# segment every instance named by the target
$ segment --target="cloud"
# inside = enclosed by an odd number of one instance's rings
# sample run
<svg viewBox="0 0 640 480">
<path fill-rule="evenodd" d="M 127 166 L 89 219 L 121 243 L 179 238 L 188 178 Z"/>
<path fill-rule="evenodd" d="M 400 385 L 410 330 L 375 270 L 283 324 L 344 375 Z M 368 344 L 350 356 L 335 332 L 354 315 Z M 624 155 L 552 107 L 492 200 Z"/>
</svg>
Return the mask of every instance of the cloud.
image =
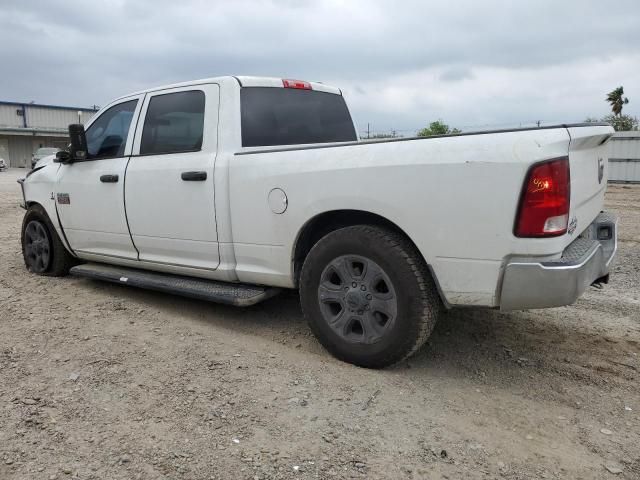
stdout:
<svg viewBox="0 0 640 480">
<path fill-rule="evenodd" d="M 461 126 L 515 124 L 537 120 L 577 120 L 607 113 L 604 93 L 622 84 L 631 101 L 625 110 L 638 115 L 640 102 L 638 48 L 640 44 L 640 5 L 635 1 L 618 1 L 614 10 L 596 2 L 542 0 L 524 3 L 493 0 L 445 2 L 363 0 L 341 1 L 250 0 L 222 1 L 190 0 L 109 0 L 104 2 L 25 0 L 0 7 L 0 85 L 1 99 L 79 105 L 103 104 L 114 97 L 154 85 L 226 74 L 268 75 L 324 81 L 342 87 L 359 123 L 410 132 L 436 118 Z"/>
<path fill-rule="evenodd" d="M 443 82 L 456 82 L 462 80 L 469 79 L 473 78 L 473 74 L 470 68 L 466 67 L 457 67 L 453 66 L 455 67 L 448 68 L 440 75 L 439 80 Z"/>
<path fill-rule="evenodd" d="M 540 121 L 546 124 L 583 121 L 587 116 L 602 116 L 608 113 L 608 104 L 604 101 L 605 93 L 619 83 L 634 87 L 634 79 L 639 74 L 640 52 L 635 55 L 618 56 L 607 60 L 587 59 L 563 64 L 512 69 L 504 67 L 480 66 L 475 68 L 472 75 L 449 82 L 443 82 L 441 78 L 449 72 L 448 68 L 438 67 L 372 80 L 356 89 L 348 88 L 344 91 L 353 110 L 362 114 L 358 121 L 361 127 L 363 117 L 380 119 L 373 129 L 387 131 L 393 129 L 407 135 L 430 120 L 441 118 L 450 124 L 467 130 L 474 129 L 528 125 Z"/>
</svg>

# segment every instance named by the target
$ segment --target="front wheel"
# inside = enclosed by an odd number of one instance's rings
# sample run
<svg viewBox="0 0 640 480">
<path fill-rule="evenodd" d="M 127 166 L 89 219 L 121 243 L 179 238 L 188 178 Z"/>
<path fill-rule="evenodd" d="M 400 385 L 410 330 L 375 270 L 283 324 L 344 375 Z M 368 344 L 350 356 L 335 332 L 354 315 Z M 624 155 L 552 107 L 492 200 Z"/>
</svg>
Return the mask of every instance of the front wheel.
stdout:
<svg viewBox="0 0 640 480">
<path fill-rule="evenodd" d="M 359 225 L 336 230 L 323 237 L 311 250 L 304 263 L 300 280 L 300 291 L 302 307 L 311 329 L 325 348 L 339 359 L 364 367 L 383 368 L 409 357 L 423 345 L 432 331 L 442 307 L 437 291 L 424 261 L 410 241 L 400 233 L 377 226 Z"/>
<path fill-rule="evenodd" d="M 75 260 L 67 251 L 59 239 L 56 231 L 43 208 L 39 204 L 29 208 L 24 218 L 22 226 L 22 246 L 24 262 L 28 270 L 39 275 L 52 276 L 65 276 L 71 267 L 76 264 Z"/>
</svg>

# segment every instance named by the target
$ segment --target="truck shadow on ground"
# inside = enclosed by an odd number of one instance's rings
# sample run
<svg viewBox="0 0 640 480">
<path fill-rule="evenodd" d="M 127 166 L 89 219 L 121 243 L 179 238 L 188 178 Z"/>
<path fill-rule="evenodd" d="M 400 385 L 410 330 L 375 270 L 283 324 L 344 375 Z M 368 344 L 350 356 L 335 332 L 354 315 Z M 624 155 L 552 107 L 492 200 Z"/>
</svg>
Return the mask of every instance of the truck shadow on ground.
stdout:
<svg viewBox="0 0 640 480">
<path fill-rule="evenodd" d="M 559 309 L 505 313 L 488 309 L 464 309 L 447 311 L 440 319 L 426 345 L 411 359 L 387 370 L 390 374 L 405 374 L 409 369 L 412 376 L 430 377 L 439 376 L 472 378 L 487 383 L 499 378 L 500 382 L 531 383 L 531 375 L 567 369 L 566 375 L 591 383 L 595 381 L 591 372 L 574 371 L 570 364 L 588 349 L 590 356 L 613 357 L 612 346 L 595 328 L 582 324 L 577 331 L 575 326 L 580 323 L 581 310 L 574 306 Z M 286 291 L 272 299 L 249 308 L 239 308 L 91 281 L 86 283 L 120 298 L 162 313 L 178 324 L 193 322 L 213 328 L 220 328 L 243 335 L 253 335 L 275 343 L 278 348 L 292 348 L 333 361 L 312 335 L 302 315 L 297 291 Z"/>
</svg>

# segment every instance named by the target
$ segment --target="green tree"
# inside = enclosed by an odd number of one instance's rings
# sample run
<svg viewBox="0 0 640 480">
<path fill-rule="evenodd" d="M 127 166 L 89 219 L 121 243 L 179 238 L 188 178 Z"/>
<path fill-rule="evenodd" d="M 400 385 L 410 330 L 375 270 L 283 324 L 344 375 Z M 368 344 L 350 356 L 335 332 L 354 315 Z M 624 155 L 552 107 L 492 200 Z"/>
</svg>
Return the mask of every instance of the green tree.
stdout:
<svg viewBox="0 0 640 480">
<path fill-rule="evenodd" d="M 639 122 L 637 117 L 633 117 L 629 115 L 615 114 L 617 115 L 611 114 L 604 117 L 602 120 L 612 125 L 615 131 L 625 131 L 638 130 Z"/>
<path fill-rule="evenodd" d="M 424 137 L 428 136 L 452 134 L 461 133 L 459 129 L 455 128 L 451 128 L 441 120 L 436 120 L 438 121 L 431 122 L 428 127 L 422 129 L 417 132 L 417 136 Z"/>
<path fill-rule="evenodd" d="M 616 88 L 607 94 L 606 101 L 610 103 L 612 110 L 613 114 L 618 116 L 621 115 L 622 110 L 624 105 L 628 104 L 629 102 L 628 98 L 624 97 L 624 90 L 622 86 Z"/>
</svg>

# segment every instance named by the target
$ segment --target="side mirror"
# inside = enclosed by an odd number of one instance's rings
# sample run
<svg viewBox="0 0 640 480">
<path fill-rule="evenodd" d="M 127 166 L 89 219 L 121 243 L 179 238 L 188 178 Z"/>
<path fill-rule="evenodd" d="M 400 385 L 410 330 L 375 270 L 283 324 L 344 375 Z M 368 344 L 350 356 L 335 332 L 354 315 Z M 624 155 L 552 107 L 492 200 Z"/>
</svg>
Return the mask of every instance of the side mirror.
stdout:
<svg viewBox="0 0 640 480">
<path fill-rule="evenodd" d="M 71 162 L 80 161 L 84 161 L 87 156 L 87 144 L 85 131 L 83 124 L 71 124 L 68 128 L 70 140 L 71 142 L 69 154 Z"/>
<path fill-rule="evenodd" d="M 61 163 L 63 164 L 70 163 L 71 156 L 70 156 L 69 152 L 65 151 L 58 151 L 56 154 L 56 159 L 55 157 L 54 163 Z"/>
</svg>

